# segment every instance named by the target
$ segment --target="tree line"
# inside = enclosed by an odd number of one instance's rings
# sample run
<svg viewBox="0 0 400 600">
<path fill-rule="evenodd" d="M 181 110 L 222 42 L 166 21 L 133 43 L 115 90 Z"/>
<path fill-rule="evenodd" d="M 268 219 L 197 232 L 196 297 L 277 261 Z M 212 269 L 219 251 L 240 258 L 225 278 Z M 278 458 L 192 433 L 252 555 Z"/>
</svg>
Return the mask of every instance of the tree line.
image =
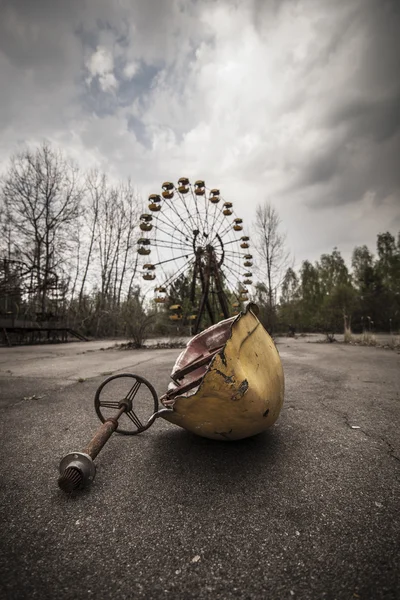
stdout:
<svg viewBox="0 0 400 600">
<path fill-rule="evenodd" d="M 256 252 L 256 272 L 258 280 L 253 298 L 260 308 L 260 318 L 267 330 L 273 333 L 298 332 L 325 332 L 329 337 L 336 333 L 359 333 L 365 331 L 399 332 L 400 328 L 400 231 L 396 236 L 389 232 L 377 234 L 376 255 L 365 245 L 354 247 L 350 269 L 336 246 L 331 253 L 325 253 L 314 263 L 305 259 L 297 272 L 291 265 L 290 254 L 286 245 L 286 237 L 281 230 L 281 223 L 277 210 L 267 201 L 257 206 L 253 230 L 252 244 Z"/>
<path fill-rule="evenodd" d="M 383 331 L 392 332 L 400 330 L 400 232 L 396 238 L 389 232 L 377 234 L 377 251 L 375 256 L 366 245 L 355 247 L 352 254 L 350 271 L 337 248 L 329 254 L 323 254 L 315 264 L 305 260 L 298 274 L 291 267 L 286 271 L 283 281 L 279 308 L 281 321 L 286 324 L 290 324 L 305 331 L 315 331 L 340 332 L 351 330 L 355 332 L 370 331 Z"/>
<path fill-rule="evenodd" d="M 110 182 L 105 174 L 96 169 L 85 172 L 48 143 L 44 143 L 34 150 L 27 148 L 12 157 L 8 168 L 1 180 L 0 221 L 2 231 L 0 251 L 3 263 L 3 278 L 7 269 L 7 282 L 14 272 L 16 294 L 20 300 L 6 306 L 0 306 L 3 312 L 17 312 L 25 318 L 49 320 L 62 314 L 69 327 L 78 329 L 87 335 L 102 336 L 123 334 L 126 324 L 127 305 L 141 304 L 137 280 L 136 228 L 141 209 L 141 201 L 131 181 Z"/>
<path fill-rule="evenodd" d="M 18 313 L 25 318 L 50 320 L 60 314 L 69 326 L 88 336 L 100 337 L 127 335 L 139 346 L 149 326 L 155 333 L 168 335 L 177 328 L 167 320 L 168 311 L 143 301 L 138 270 L 137 240 L 139 235 L 138 222 L 143 209 L 141 199 L 130 180 L 114 182 L 96 168 L 85 172 L 46 142 L 34 149 L 27 148 L 13 156 L 0 182 L 0 225 L 3 234 L 0 239 L 0 290 L 6 280 L 7 303 L 0 293 L 0 313 Z M 257 256 L 254 275 L 258 281 L 251 299 L 259 304 L 261 320 L 270 331 L 319 331 L 368 330 L 395 331 L 400 329 L 400 232 L 396 238 L 391 232 L 378 234 L 375 256 L 367 246 L 355 247 L 349 269 L 337 248 L 314 263 L 306 260 L 297 272 L 291 267 L 285 237 L 280 231 L 280 221 L 277 211 L 266 201 L 257 207 L 253 229 L 252 244 Z M 183 274 L 178 289 L 169 290 L 171 298 L 178 299 L 189 285 Z"/>
</svg>

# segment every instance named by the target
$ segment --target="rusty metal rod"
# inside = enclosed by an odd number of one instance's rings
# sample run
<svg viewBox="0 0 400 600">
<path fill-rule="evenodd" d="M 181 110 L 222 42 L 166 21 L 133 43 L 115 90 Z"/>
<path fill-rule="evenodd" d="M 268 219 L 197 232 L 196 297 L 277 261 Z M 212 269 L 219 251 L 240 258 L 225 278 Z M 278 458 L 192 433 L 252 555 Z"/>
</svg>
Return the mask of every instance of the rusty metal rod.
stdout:
<svg viewBox="0 0 400 600">
<path fill-rule="evenodd" d="M 89 443 L 82 452 L 75 452 L 67 454 L 61 461 L 60 466 L 60 476 L 58 479 L 58 484 L 61 489 L 66 492 L 71 492 L 79 488 L 83 487 L 94 479 L 96 470 L 94 460 L 118 426 L 118 420 L 129 408 L 129 403 L 124 403 L 119 409 L 115 417 L 108 418 L 98 429 Z"/>
<path fill-rule="evenodd" d="M 114 417 L 107 418 L 105 422 L 100 426 L 89 443 L 83 451 L 83 452 L 87 454 L 94 460 L 108 440 L 118 427 L 118 419 L 124 414 L 126 410 L 126 406 L 122 406 L 119 410 L 116 416 Z"/>
</svg>

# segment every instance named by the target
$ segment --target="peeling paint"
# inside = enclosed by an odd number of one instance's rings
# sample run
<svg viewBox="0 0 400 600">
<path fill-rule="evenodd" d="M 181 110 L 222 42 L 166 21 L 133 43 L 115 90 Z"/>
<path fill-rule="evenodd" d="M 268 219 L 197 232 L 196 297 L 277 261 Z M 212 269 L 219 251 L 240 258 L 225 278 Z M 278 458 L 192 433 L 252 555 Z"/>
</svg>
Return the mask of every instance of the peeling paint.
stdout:
<svg viewBox="0 0 400 600">
<path fill-rule="evenodd" d="M 233 375 L 229 376 L 217 369 L 215 369 L 215 372 L 223 377 L 224 381 L 229 384 L 234 384 L 234 377 Z"/>
<path fill-rule="evenodd" d="M 222 349 L 219 354 L 219 355 L 221 358 L 221 360 L 225 367 L 227 366 L 227 362 L 225 354 L 224 349 Z"/>
<path fill-rule="evenodd" d="M 249 387 L 249 385 L 247 379 L 243 380 L 239 387 L 237 392 L 232 398 L 232 400 L 236 401 L 242 398 L 247 391 Z"/>
<path fill-rule="evenodd" d="M 227 432 L 219 432 L 215 431 L 214 433 L 217 435 L 221 435 L 223 437 L 227 439 L 229 439 L 229 435 L 232 433 L 233 429 L 229 429 L 231 430 Z"/>
</svg>

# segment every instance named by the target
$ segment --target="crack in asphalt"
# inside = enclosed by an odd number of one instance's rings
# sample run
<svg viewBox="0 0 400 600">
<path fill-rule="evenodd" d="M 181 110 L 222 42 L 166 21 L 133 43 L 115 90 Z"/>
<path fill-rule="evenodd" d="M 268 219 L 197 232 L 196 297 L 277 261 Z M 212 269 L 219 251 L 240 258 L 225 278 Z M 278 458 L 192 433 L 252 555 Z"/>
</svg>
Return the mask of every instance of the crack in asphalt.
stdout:
<svg viewBox="0 0 400 600">
<path fill-rule="evenodd" d="M 385 444 L 390 448 L 386 453 L 400 463 L 400 458 L 395 453 L 395 449 L 391 443 L 382 436 L 376 436 L 367 431 L 360 426 L 357 426 L 357 430 L 361 432 L 368 438 L 377 441 L 379 440 Z M 321 402 L 321 406 L 343 418 L 346 425 L 351 429 L 354 427 L 350 422 L 350 418 L 348 414 L 344 412 L 330 406 L 329 407 L 323 402 Z"/>
<path fill-rule="evenodd" d="M 3 398 L 2 402 L 9 400 L 9 404 L 4 404 L 0 406 L 0 410 L 5 411 L 13 408 L 23 403 L 34 402 L 41 400 L 47 396 L 48 397 L 50 390 L 56 390 L 60 389 L 60 381 L 56 386 L 45 387 L 40 393 L 40 395 L 36 395 L 35 393 L 31 393 L 27 396 L 13 403 L 12 398 Z M 82 383 L 77 378 L 65 377 L 64 383 L 61 388 L 73 387 L 71 386 Z M 148 357 L 135 363 L 134 368 L 140 365 L 147 363 L 153 359 L 153 357 Z M 84 381 L 90 381 L 99 377 L 103 377 L 101 373 L 85 377 Z M 114 371 L 110 371 L 110 376 L 127 371 L 125 366 L 124 368 L 118 369 Z M 21 380 L 26 379 L 26 375 L 15 375 L 12 380 Z M 38 380 L 49 379 L 45 377 L 37 377 Z M 4 376 L 0 376 L 0 378 Z"/>
</svg>

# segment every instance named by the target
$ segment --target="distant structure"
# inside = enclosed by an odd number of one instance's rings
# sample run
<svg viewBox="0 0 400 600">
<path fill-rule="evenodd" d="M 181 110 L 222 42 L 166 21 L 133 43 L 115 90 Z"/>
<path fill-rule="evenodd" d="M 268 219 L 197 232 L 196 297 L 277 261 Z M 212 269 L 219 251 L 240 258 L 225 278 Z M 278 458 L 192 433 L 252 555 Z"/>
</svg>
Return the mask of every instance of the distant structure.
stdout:
<svg viewBox="0 0 400 600">
<path fill-rule="evenodd" d="M 48 270 L 46 272 L 34 266 L 30 266 L 20 260 L 15 260 L 2 257 L 0 261 L 0 331 L 3 338 L 3 342 L 10 346 L 14 343 L 37 343 L 43 341 L 66 341 L 69 335 L 81 339 L 86 339 L 68 327 L 65 322 L 65 314 L 66 300 L 65 295 L 66 287 L 56 274 Z"/>
<path fill-rule="evenodd" d="M 248 299 L 248 286 L 252 284 L 252 256 L 249 252 L 249 237 L 243 234 L 243 220 L 234 214 L 232 202 L 226 201 L 221 197 L 219 188 L 207 189 L 204 180 L 197 180 L 192 185 L 187 177 L 181 177 L 176 185 L 169 181 L 163 182 L 160 194 L 150 194 L 148 202 L 148 212 L 140 216 L 140 234 L 137 251 L 141 259 L 142 279 L 156 284 L 154 302 L 168 305 L 170 320 L 192 323 L 192 333 L 196 334 L 206 324 L 212 324 L 236 314 Z"/>
</svg>

